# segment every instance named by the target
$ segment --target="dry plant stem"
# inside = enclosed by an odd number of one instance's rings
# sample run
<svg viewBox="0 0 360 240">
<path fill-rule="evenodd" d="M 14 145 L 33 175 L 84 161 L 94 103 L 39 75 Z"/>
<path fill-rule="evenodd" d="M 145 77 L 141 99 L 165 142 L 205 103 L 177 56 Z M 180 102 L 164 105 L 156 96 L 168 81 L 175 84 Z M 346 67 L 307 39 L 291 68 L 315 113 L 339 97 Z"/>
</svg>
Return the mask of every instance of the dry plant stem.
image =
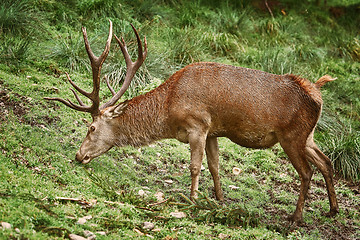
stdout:
<svg viewBox="0 0 360 240">
<path fill-rule="evenodd" d="M 268 4 L 268 1 L 266 0 L 264 1 L 267 8 L 272 18 L 274 18 L 273 12 L 272 11 Z"/>
</svg>

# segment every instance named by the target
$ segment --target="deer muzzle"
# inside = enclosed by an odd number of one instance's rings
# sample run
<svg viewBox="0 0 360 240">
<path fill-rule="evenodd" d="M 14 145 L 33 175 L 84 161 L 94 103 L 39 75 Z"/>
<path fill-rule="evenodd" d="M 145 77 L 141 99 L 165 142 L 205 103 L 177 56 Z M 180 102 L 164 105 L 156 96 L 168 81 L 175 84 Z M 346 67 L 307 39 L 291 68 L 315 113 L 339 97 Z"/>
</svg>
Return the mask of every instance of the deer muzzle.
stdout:
<svg viewBox="0 0 360 240">
<path fill-rule="evenodd" d="M 91 157 L 87 155 L 83 155 L 79 152 L 78 151 L 75 158 L 76 160 L 77 161 L 81 163 L 86 164 L 90 162 L 92 158 Z"/>
</svg>

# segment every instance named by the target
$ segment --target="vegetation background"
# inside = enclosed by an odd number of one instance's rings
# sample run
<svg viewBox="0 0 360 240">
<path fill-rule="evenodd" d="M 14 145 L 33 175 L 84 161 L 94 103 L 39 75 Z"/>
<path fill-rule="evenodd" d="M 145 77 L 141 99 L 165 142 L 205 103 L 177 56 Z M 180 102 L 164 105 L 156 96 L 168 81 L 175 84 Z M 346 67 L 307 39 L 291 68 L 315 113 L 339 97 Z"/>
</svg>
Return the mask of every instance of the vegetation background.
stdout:
<svg viewBox="0 0 360 240">
<path fill-rule="evenodd" d="M 346 0 L 266 1 L 234 0 L 217 1 L 213 0 L 77 0 L 2 0 L 0 4 L 0 156 L 0 239 L 64 239 L 76 235 L 99 239 L 132 239 L 136 238 L 175 239 L 360 239 L 360 31 L 360 4 L 358 0 Z M 240 147 L 225 139 L 220 140 L 221 175 L 226 201 L 222 204 L 213 201 L 212 182 L 205 161 L 200 184 L 201 197 L 197 203 L 188 203 L 190 174 L 187 168 L 189 161 L 189 147 L 174 140 L 164 140 L 147 147 L 114 149 L 85 166 L 71 162 L 87 130 L 80 120 L 91 116 L 71 110 L 60 104 L 45 102 L 42 97 L 49 96 L 71 97 L 64 73 L 69 72 L 74 80 L 83 88 L 91 88 L 89 65 L 81 34 L 81 26 L 86 26 L 93 50 L 98 54 L 103 47 L 108 31 L 108 18 L 113 21 L 115 34 L 124 36 L 132 55 L 136 55 L 136 42 L 129 23 L 134 24 L 142 37 L 147 35 L 149 54 L 124 98 L 130 98 L 153 89 L 182 67 L 195 61 L 213 61 L 262 70 L 278 74 L 293 73 L 314 81 L 326 73 L 338 79 L 322 88 L 324 103 L 323 113 L 318 125 L 315 138 L 322 150 L 332 159 L 336 174 L 336 188 L 341 209 L 339 215 L 331 219 L 322 215 L 329 209 L 323 177 L 316 171 L 305 209 L 305 223 L 301 226 L 290 226 L 285 217 L 294 211 L 299 189 L 299 178 L 279 145 L 267 150 L 253 150 Z M 108 75 L 114 88 L 118 88 L 126 71 L 121 52 L 113 41 L 109 57 L 104 64 L 103 73 Z M 105 100 L 111 95 L 104 86 L 102 93 Z M 237 176 L 232 172 L 235 166 L 241 171 Z"/>
</svg>

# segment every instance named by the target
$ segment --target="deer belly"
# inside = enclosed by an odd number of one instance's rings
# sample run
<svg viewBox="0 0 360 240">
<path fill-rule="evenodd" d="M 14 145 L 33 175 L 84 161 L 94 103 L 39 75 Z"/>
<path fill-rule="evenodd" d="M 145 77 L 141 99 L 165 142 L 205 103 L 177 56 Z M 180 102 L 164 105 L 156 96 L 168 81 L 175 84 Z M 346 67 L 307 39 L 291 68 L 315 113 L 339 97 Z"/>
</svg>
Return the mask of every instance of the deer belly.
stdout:
<svg viewBox="0 0 360 240">
<path fill-rule="evenodd" d="M 235 132 L 226 135 L 230 140 L 239 145 L 250 148 L 268 148 L 274 145 L 278 142 L 275 132 L 267 132 L 249 131 L 245 131 L 247 132 L 239 133 L 233 133 Z"/>
</svg>

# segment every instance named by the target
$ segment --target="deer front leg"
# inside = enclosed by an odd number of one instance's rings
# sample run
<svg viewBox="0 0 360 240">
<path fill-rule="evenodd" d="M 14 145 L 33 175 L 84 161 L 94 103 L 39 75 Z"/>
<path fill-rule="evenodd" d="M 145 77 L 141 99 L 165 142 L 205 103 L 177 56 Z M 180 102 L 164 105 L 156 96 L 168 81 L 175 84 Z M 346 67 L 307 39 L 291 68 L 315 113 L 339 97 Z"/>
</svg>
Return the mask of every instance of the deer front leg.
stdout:
<svg viewBox="0 0 360 240">
<path fill-rule="evenodd" d="M 191 153 L 191 160 L 190 169 L 192 182 L 191 185 L 191 198 L 195 198 L 197 197 L 197 193 L 196 192 L 198 189 L 199 181 L 199 177 L 201 169 L 202 161 L 203 158 L 206 141 L 206 134 L 198 132 L 193 132 L 189 134 L 189 141 Z"/>
</svg>

